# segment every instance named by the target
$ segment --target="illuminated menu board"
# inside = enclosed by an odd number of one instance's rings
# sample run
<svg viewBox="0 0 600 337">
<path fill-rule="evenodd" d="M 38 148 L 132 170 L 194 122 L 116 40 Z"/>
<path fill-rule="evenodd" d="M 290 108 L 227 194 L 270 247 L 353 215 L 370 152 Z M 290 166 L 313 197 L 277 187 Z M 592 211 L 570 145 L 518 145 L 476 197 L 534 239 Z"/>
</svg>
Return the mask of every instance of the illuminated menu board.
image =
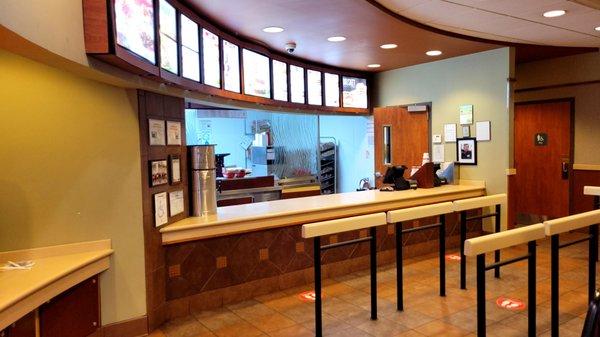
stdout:
<svg viewBox="0 0 600 337">
<path fill-rule="evenodd" d="M 159 0 L 159 23 L 161 55 L 161 68 L 165 69 L 172 73 L 177 74 L 178 72 L 178 57 L 177 34 L 177 20 L 176 16 L 177 14 L 175 8 L 169 4 L 166 0 Z"/>
<path fill-rule="evenodd" d="M 308 69 L 307 72 L 307 78 L 308 104 L 315 105 L 322 105 L 322 89 L 321 72 Z"/>
<path fill-rule="evenodd" d="M 203 61 L 203 65 L 204 83 L 215 87 L 219 88 L 221 80 L 220 75 L 220 67 L 219 44 L 219 39 L 217 35 L 205 29 L 202 29 Z"/>
<path fill-rule="evenodd" d="M 181 33 L 182 55 L 182 76 L 195 81 L 200 81 L 200 72 L 199 65 L 200 61 L 199 54 L 199 38 L 198 25 L 186 16 L 180 14 Z"/>
<path fill-rule="evenodd" d="M 223 39 L 223 54 L 224 76 L 224 89 L 235 92 L 240 92 L 240 69 L 239 50 L 238 46 Z"/>
<path fill-rule="evenodd" d="M 275 60 L 272 60 L 273 76 L 273 98 L 276 100 L 287 101 L 288 99 L 287 72 L 287 64 L 283 62 Z"/>
<path fill-rule="evenodd" d="M 271 94 L 270 89 L 270 79 L 269 58 L 260 54 L 253 52 L 249 50 L 243 49 L 244 79 L 244 90 L 245 94 L 269 98 Z"/>
<path fill-rule="evenodd" d="M 117 43 L 119 45 L 156 65 L 155 44 L 154 17 L 153 0 L 138 0 L 134 1 L 122 0 L 114 0 Z"/>
<path fill-rule="evenodd" d="M 304 75 L 304 68 L 292 65 L 290 65 L 290 71 L 291 101 L 295 103 L 305 103 L 305 98 Z"/>
<path fill-rule="evenodd" d="M 339 101 L 340 93 L 339 94 L 340 88 L 340 83 L 339 75 L 328 73 L 324 73 L 325 81 L 325 105 L 332 107 L 340 107 Z"/>
<path fill-rule="evenodd" d="M 351 77 L 346 77 L 344 76 L 342 80 L 343 84 L 343 107 L 358 108 L 367 108 L 367 81 L 366 79 Z"/>
</svg>

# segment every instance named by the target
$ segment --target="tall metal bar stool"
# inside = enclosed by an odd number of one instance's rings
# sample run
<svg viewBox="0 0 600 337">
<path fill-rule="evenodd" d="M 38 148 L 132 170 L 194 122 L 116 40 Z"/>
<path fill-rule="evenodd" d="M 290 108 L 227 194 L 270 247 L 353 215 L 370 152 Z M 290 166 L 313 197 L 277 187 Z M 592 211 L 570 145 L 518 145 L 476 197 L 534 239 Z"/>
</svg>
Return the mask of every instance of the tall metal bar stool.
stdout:
<svg viewBox="0 0 600 337">
<path fill-rule="evenodd" d="M 467 222 L 491 217 L 495 217 L 495 233 L 501 232 L 502 224 L 501 220 L 502 206 L 506 209 L 507 203 L 507 198 L 506 194 L 497 194 L 495 195 L 458 200 L 453 202 L 454 212 L 460 212 L 460 289 L 466 289 L 466 257 L 464 253 L 464 243 L 467 238 Z M 492 213 L 469 217 L 467 213 L 470 210 L 493 206 L 496 210 Z M 496 278 L 500 278 L 500 266 L 496 266 L 494 274 Z M 494 254 L 496 263 L 500 261 L 500 252 L 498 249 Z"/>
<path fill-rule="evenodd" d="M 486 318 L 485 309 L 486 305 L 485 292 L 485 272 L 500 266 L 504 266 L 524 260 L 528 260 L 528 337 L 536 337 L 536 241 L 545 237 L 544 228 L 544 224 L 537 224 L 520 228 L 492 234 L 466 240 L 465 245 L 465 254 L 468 256 L 476 256 L 477 260 L 477 337 L 486 337 Z M 494 263 L 486 266 L 485 259 L 485 254 L 494 251 L 522 244 L 528 244 L 528 253 L 522 256 L 517 257 L 502 261 L 497 261 Z"/>
<path fill-rule="evenodd" d="M 588 212 L 582 213 L 552 220 L 544 222 L 545 230 L 545 234 L 551 237 L 551 337 L 558 337 L 559 333 L 559 249 L 567 247 L 579 243 L 589 241 L 588 274 L 588 298 L 590 302 L 594 299 L 596 278 L 596 265 L 598 250 L 598 223 L 600 223 L 600 209 Z M 589 227 L 589 235 L 583 238 L 560 244 L 559 234 L 586 227 Z"/>
<path fill-rule="evenodd" d="M 397 310 L 401 311 L 404 309 L 403 298 L 403 249 L 402 242 L 403 234 L 434 228 L 439 228 L 439 241 L 440 291 L 440 296 L 445 296 L 445 246 L 446 224 L 445 215 L 453 212 L 453 206 L 452 202 L 447 202 L 443 203 L 414 207 L 387 212 L 387 222 L 395 225 L 396 253 L 397 299 Z M 403 229 L 402 222 L 419 219 L 434 216 L 439 216 L 439 222 L 434 224 L 426 225 L 407 229 Z"/>
<path fill-rule="evenodd" d="M 314 265 L 315 299 L 315 333 L 317 337 L 322 336 L 322 306 L 321 251 L 366 241 L 370 242 L 370 267 L 371 311 L 371 320 L 377 320 L 377 277 L 376 270 L 377 266 L 376 235 L 376 226 L 386 225 L 386 213 L 376 213 L 372 214 L 352 217 L 313 223 L 302 225 L 302 238 L 313 238 L 314 246 Z M 356 230 L 364 229 L 369 227 L 369 235 L 368 237 L 330 244 L 321 246 L 321 237 L 327 235 Z"/>
</svg>

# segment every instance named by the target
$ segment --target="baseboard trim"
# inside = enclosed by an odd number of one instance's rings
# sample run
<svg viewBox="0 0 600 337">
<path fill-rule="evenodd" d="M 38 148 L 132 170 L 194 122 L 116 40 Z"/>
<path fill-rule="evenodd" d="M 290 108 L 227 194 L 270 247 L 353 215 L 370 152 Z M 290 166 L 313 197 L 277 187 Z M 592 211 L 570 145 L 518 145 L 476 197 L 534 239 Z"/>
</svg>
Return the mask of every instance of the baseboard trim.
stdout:
<svg viewBox="0 0 600 337">
<path fill-rule="evenodd" d="M 146 315 L 140 317 L 114 323 L 103 326 L 94 333 L 87 337 L 139 337 L 148 336 L 148 320 Z"/>
</svg>

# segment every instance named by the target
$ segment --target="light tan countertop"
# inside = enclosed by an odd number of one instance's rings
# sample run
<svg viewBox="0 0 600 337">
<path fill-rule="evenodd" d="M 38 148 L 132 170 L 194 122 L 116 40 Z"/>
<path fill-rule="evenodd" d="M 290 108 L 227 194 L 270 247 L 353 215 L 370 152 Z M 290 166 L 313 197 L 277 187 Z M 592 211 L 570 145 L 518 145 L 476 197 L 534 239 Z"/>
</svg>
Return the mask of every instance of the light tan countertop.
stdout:
<svg viewBox="0 0 600 337">
<path fill-rule="evenodd" d="M 190 217 L 166 226 L 160 229 L 163 245 L 203 239 L 240 233 L 314 222 L 338 218 L 385 211 L 409 207 L 481 196 L 485 194 L 485 183 L 480 181 L 461 181 L 461 185 L 447 185 L 435 188 L 388 192 L 383 192 L 375 190 L 324 195 L 264 202 L 223 207 L 218 208 L 217 214 L 206 217 Z"/>
<path fill-rule="evenodd" d="M 0 252 L 0 265 L 10 261 L 14 262 L 27 260 L 31 260 L 35 263 L 30 270 L 22 270 L 0 271 L 0 331 L 49 300 L 75 285 L 109 268 L 109 259 L 113 252 L 110 240 L 97 241 L 7 252 Z"/>
</svg>

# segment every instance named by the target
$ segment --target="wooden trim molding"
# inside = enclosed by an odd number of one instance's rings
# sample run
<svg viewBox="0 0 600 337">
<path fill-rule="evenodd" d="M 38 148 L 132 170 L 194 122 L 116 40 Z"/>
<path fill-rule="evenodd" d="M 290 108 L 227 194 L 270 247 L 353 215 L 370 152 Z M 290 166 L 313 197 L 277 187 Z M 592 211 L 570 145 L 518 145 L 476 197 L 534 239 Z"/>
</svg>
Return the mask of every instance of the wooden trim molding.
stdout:
<svg viewBox="0 0 600 337">
<path fill-rule="evenodd" d="M 573 164 L 573 170 L 594 171 L 600 171 L 600 164 Z"/>
<path fill-rule="evenodd" d="M 44 303 L 81 282 L 108 269 L 110 265 L 110 257 L 114 251 L 110 248 L 110 240 L 105 240 L 94 242 L 18 251 L 0 253 L 0 261 L 5 262 L 8 258 L 18 260 L 33 259 L 36 264 L 25 276 L 19 271 L 4 272 L 0 277 L 0 287 L 3 291 L 0 295 L 0 331 L 6 327 L 37 308 Z M 84 247 L 93 248 L 86 251 Z M 46 252 L 49 256 L 43 256 Z"/>
<path fill-rule="evenodd" d="M 106 325 L 101 328 L 98 337 L 140 337 L 149 335 L 148 326 L 148 320 L 146 315 L 139 317 Z"/>
<path fill-rule="evenodd" d="M 600 83 L 600 80 L 592 80 L 590 81 L 572 82 L 568 83 L 556 84 L 540 86 L 525 88 L 515 89 L 514 92 L 517 93 L 536 91 L 546 90 L 553 89 L 568 87 L 577 86 L 591 85 Z"/>
</svg>

